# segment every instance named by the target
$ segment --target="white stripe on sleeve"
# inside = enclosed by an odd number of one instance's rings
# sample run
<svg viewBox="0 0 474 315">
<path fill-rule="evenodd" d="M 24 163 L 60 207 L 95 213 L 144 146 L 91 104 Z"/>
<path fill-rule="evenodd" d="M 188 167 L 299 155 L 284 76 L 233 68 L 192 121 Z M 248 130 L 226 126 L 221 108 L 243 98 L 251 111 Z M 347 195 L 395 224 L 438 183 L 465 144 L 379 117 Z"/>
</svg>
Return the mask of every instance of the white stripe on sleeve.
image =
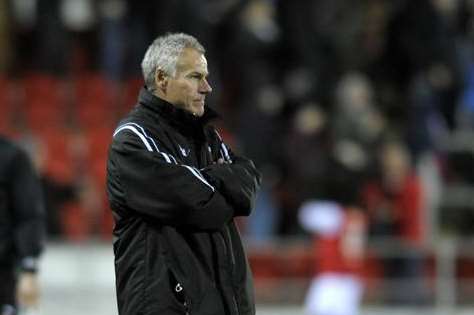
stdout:
<svg viewBox="0 0 474 315">
<path fill-rule="evenodd" d="M 149 152 L 153 152 L 153 150 L 149 143 L 148 143 L 146 139 L 135 127 L 129 125 L 126 125 L 119 127 L 114 133 L 113 135 L 114 137 L 121 131 L 125 129 L 131 130 L 133 132 L 137 135 L 139 136 L 139 137 L 145 145 L 147 149 Z"/>
<path fill-rule="evenodd" d="M 209 187 L 210 187 L 213 192 L 215 191 L 215 188 L 208 182 L 205 179 L 199 171 L 187 165 L 181 165 L 184 167 L 188 169 L 192 174 Z"/>
</svg>

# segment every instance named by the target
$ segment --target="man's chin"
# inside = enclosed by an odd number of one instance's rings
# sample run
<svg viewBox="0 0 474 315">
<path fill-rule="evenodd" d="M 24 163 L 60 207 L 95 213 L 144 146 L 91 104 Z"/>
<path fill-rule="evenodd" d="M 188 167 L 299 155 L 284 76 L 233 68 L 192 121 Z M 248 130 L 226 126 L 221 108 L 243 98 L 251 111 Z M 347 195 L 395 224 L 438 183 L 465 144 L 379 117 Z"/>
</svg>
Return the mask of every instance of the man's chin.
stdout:
<svg viewBox="0 0 474 315">
<path fill-rule="evenodd" d="M 194 114 L 194 115 L 198 117 L 202 117 L 204 114 L 204 110 L 201 111 Z"/>
<path fill-rule="evenodd" d="M 198 117 L 200 117 L 204 115 L 205 110 L 205 106 L 203 106 L 201 107 L 195 108 L 193 112 L 194 115 Z"/>
</svg>

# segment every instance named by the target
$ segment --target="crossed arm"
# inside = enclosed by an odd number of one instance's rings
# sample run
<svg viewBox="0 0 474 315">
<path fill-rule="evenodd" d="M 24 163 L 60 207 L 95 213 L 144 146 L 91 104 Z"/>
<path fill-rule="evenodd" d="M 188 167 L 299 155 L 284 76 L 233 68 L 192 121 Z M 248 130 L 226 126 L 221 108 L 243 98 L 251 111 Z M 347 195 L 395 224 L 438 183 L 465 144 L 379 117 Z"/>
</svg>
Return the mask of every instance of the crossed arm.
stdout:
<svg viewBox="0 0 474 315">
<path fill-rule="evenodd" d="M 260 183 L 260 176 L 251 161 L 234 155 L 232 163 L 214 164 L 202 170 L 197 169 L 191 166 L 177 163 L 173 157 L 164 152 L 151 152 L 143 149 L 143 145 L 137 137 L 119 135 L 110 148 L 113 155 L 109 162 L 108 171 L 110 177 L 119 178 L 119 183 L 109 181 L 108 188 L 111 201 L 123 205 L 127 208 L 152 217 L 168 225 L 179 226 L 185 226 L 198 229 L 218 229 L 231 220 L 234 216 L 245 215 L 249 214 L 253 205 L 256 191 Z"/>
</svg>

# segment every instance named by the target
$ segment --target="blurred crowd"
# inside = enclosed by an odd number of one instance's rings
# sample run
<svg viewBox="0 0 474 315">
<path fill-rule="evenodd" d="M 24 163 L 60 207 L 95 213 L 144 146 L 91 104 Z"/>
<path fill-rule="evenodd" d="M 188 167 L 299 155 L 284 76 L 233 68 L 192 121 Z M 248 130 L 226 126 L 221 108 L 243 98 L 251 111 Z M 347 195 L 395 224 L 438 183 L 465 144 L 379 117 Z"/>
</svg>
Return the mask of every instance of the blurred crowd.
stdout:
<svg viewBox="0 0 474 315">
<path fill-rule="evenodd" d="M 439 228 L 441 218 L 447 230 L 469 235 L 474 219 L 471 198 L 474 185 L 473 131 L 474 123 L 474 0 L 290 0 L 178 0 L 156 1 L 108 0 L 0 0 L 0 131 L 20 141 L 33 156 L 43 181 L 49 212 L 49 232 L 51 236 L 78 240 L 98 236 L 109 239 L 112 222 L 104 194 L 105 160 L 112 132 L 119 118 L 132 107 L 142 83 L 140 65 L 145 49 L 158 34 L 180 31 L 195 35 L 206 46 L 213 89 L 209 104 L 220 112 L 223 120 L 222 133 L 231 146 L 252 158 L 264 174 L 264 185 L 254 214 L 240 225 L 244 234 L 259 240 L 280 236 L 297 236 L 305 233 L 297 221 L 298 208 L 307 200 L 330 200 L 363 209 L 368 217 L 370 235 L 401 238 L 411 244 L 421 244 Z"/>
</svg>

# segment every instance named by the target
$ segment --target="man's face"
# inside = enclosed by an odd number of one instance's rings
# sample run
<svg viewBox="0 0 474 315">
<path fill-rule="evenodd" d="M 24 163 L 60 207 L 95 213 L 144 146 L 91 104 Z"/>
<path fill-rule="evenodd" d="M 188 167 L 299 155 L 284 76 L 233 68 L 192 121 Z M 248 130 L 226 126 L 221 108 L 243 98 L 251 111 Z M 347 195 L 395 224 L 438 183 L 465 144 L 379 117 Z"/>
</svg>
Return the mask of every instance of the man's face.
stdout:
<svg viewBox="0 0 474 315">
<path fill-rule="evenodd" d="M 166 97 L 168 102 L 193 114 L 196 116 L 201 116 L 204 114 L 205 96 L 213 90 L 207 81 L 208 72 L 207 61 L 203 54 L 194 49 L 189 48 L 185 48 L 179 58 L 178 57 L 176 76 L 174 77 L 169 76 L 166 85 Z"/>
</svg>

